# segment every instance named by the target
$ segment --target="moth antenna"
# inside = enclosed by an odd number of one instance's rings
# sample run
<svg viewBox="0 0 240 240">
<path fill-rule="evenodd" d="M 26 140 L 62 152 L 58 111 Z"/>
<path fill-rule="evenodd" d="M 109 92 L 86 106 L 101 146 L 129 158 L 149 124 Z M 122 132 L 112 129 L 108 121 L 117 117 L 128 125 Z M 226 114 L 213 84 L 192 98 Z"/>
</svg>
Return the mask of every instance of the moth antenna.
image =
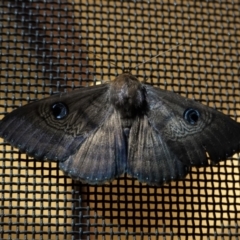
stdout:
<svg viewBox="0 0 240 240">
<path fill-rule="evenodd" d="M 105 59 L 101 57 L 94 52 L 93 51 L 89 51 L 89 52 L 94 54 L 96 58 L 102 61 L 105 61 Z M 111 65 L 116 67 L 116 64 L 114 63 L 115 62 L 109 61 Z"/>
<path fill-rule="evenodd" d="M 92 51 L 88 51 L 93 54 L 94 54 L 95 57 L 100 60 L 105 62 L 107 60 L 98 55 L 94 52 Z M 115 67 L 116 67 L 116 64 L 114 62 L 110 61 L 108 61 L 110 64 L 111 65 Z M 106 83 L 110 81 L 111 80 L 103 80 L 103 83 Z"/>
<path fill-rule="evenodd" d="M 165 53 L 169 52 L 169 51 L 177 49 L 179 46 L 183 45 L 183 43 L 181 44 L 174 46 L 176 47 L 171 48 L 166 51 L 163 51 L 151 58 L 143 62 L 136 65 L 135 68 L 135 69 L 139 67 L 140 66 L 152 61 L 153 59 L 157 58 Z"/>
</svg>

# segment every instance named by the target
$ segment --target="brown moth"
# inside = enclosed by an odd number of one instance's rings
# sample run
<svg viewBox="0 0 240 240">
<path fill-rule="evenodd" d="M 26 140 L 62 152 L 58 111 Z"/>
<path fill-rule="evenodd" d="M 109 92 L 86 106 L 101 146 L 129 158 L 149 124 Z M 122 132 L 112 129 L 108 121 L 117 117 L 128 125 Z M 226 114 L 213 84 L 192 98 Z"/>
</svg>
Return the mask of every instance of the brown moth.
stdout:
<svg viewBox="0 0 240 240">
<path fill-rule="evenodd" d="M 137 78 L 129 73 L 123 73 L 110 83 L 84 88 L 68 93 L 63 93 L 28 104 L 13 111 L 0 121 L 0 136 L 17 148 L 35 158 L 41 160 L 58 161 L 61 169 L 71 177 L 92 184 L 102 184 L 126 173 L 142 182 L 152 185 L 161 185 L 170 181 L 182 178 L 188 173 L 190 166 L 208 166 L 207 153 L 213 163 L 217 163 L 239 151 L 240 131 L 240 124 L 220 112 L 174 93 L 144 84 L 139 82 Z"/>
</svg>

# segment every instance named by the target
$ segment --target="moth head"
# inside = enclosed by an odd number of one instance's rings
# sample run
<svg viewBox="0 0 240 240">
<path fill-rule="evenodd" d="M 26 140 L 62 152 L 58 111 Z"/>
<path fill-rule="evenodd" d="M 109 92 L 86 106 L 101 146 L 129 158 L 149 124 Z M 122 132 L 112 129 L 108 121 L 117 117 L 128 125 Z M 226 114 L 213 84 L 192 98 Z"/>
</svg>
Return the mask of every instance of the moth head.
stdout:
<svg viewBox="0 0 240 240">
<path fill-rule="evenodd" d="M 146 98 L 146 91 L 143 85 L 139 82 L 137 78 L 129 73 L 124 73 L 120 75 L 110 84 L 110 100 L 111 104 L 115 107 L 115 109 L 119 111 L 123 117 L 133 117 L 137 115 L 141 114 L 146 111 L 147 107 Z"/>
</svg>

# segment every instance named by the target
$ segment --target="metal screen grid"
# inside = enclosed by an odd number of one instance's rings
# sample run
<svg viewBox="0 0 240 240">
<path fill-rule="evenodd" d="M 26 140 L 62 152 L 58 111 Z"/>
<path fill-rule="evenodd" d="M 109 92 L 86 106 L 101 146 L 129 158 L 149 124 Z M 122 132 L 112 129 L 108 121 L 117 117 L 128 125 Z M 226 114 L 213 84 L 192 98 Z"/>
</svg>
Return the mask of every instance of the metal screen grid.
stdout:
<svg viewBox="0 0 240 240">
<path fill-rule="evenodd" d="M 0 112 L 2 117 L 14 108 L 48 96 L 60 91 L 71 91 L 81 86 L 88 86 L 112 80 L 124 71 L 129 70 L 141 80 L 160 87 L 200 101 L 204 104 L 214 107 L 237 120 L 239 116 L 239 36 L 239 1 L 234 1 L 124 1 L 39 1 L 1 0 L 0 5 L 0 50 L 1 54 L 0 77 Z M 60 171 L 56 163 L 37 161 L 12 148 L 1 139 L 0 152 L 1 165 L 0 170 L 1 187 L 0 192 L 0 239 L 163 239 L 238 239 L 240 232 L 238 225 L 240 220 L 239 187 L 239 164 L 237 153 L 229 160 L 218 165 L 205 168 L 193 169 L 185 179 L 160 187 L 149 187 L 125 176 L 103 186 L 92 186 L 71 180 Z M 162 52 L 159 57 L 143 65 L 137 65 Z"/>
</svg>

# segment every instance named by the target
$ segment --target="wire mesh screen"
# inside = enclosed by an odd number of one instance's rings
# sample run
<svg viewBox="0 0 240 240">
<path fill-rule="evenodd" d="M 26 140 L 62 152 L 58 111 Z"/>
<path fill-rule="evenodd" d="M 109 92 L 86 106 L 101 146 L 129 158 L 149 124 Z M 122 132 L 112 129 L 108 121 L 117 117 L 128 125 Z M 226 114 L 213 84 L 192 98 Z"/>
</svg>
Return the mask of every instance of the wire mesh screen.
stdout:
<svg viewBox="0 0 240 240">
<path fill-rule="evenodd" d="M 0 109 L 1 119 L 7 113 L 34 100 L 44 98 L 57 92 L 71 91 L 82 86 L 86 87 L 112 80 L 119 74 L 129 70 L 142 81 L 163 89 L 173 91 L 183 96 L 197 100 L 206 105 L 213 107 L 239 121 L 240 112 L 239 103 L 239 55 L 240 47 L 239 12 L 240 6 L 239 1 L 137 1 L 77 1 L 58 0 L 54 1 L 34 0 L 0 0 L 0 50 L 1 54 L 0 77 Z M 175 181 L 161 187 L 151 187 L 125 175 L 108 184 L 93 186 L 73 180 L 60 171 L 56 162 L 38 161 L 15 149 L 1 139 L 0 144 L 0 200 L 0 239 L 239 239 L 240 208 L 239 159 L 237 154 L 220 164 L 203 168 L 193 168 L 184 180 Z M 158 54 L 161 56 L 147 61 Z"/>
</svg>

